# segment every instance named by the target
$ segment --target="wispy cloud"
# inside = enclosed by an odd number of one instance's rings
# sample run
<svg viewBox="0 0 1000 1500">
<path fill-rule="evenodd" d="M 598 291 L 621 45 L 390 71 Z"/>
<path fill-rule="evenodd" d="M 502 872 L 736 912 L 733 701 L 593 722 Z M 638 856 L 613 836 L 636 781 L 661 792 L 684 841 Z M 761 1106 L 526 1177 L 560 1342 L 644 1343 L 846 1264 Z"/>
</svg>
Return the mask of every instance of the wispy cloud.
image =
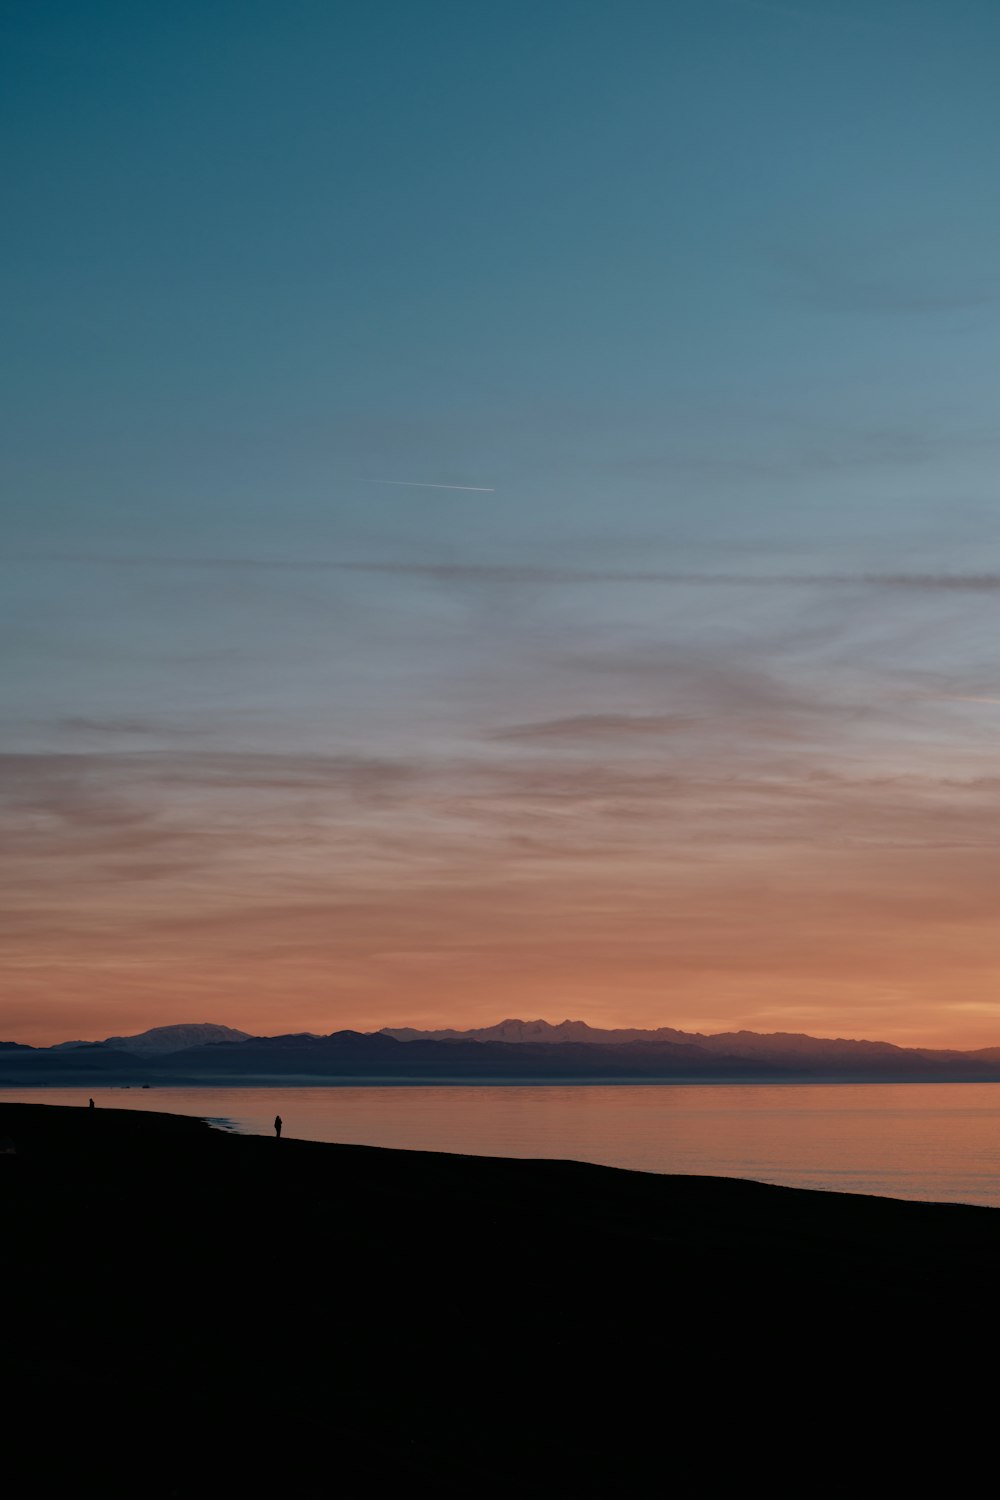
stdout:
<svg viewBox="0 0 1000 1500">
<path fill-rule="evenodd" d="M 994 697 L 982 695 L 942 693 L 919 695 L 921 701 L 972 703 L 993 706 L 1000 706 L 1000 697 Z"/>
<path fill-rule="evenodd" d="M 985 593 L 1000 592 L 1000 573 L 861 572 L 797 573 L 701 572 L 664 569 L 594 569 L 514 563 L 440 562 L 378 560 L 282 559 L 241 556 L 118 556 L 60 555 L 35 560 L 84 565 L 130 568 L 291 572 L 339 572 L 421 577 L 433 580 L 477 580 L 536 585 L 637 584 L 729 589 L 752 588 L 877 588 Z"/>
<path fill-rule="evenodd" d="M 494 487 L 419 481 L 387 479 L 381 478 L 358 478 L 356 482 L 386 486 L 480 493 L 495 493 Z"/>
<path fill-rule="evenodd" d="M 357 562 L 331 564 L 340 571 L 422 576 L 434 579 L 494 579 L 513 583 L 540 584 L 640 584 L 709 588 L 879 588 L 981 592 L 1000 592 L 1000 573 L 787 573 L 783 574 L 717 573 L 643 569 L 623 570 L 578 569 L 515 564 Z"/>
<path fill-rule="evenodd" d="M 181 724 L 163 719 L 142 718 L 134 716 L 114 716 L 72 715 L 55 720 L 55 727 L 65 735 L 95 739 L 191 739 L 199 736 L 204 732 L 192 724 Z"/>
<path fill-rule="evenodd" d="M 625 993 L 638 1013 L 670 1020 L 681 1003 L 734 1019 L 761 1000 L 796 1017 L 804 989 L 814 1005 L 828 996 L 834 1011 L 870 1001 L 873 986 L 936 1002 L 981 996 L 994 966 L 997 778 L 813 773 L 748 757 L 730 738 L 668 760 L 653 737 L 637 762 L 610 753 L 594 726 L 626 726 L 630 716 L 610 712 L 567 719 L 583 735 L 580 759 L 561 754 L 559 721 L 522 725 L 535 749 L 412 765 L 329 756 L 151 753 L 0 757 L 5 847 L 16 855 L 4 877 L 5 947 L 12 1009 L 56 995 L 69 1013 L 76 996 L 93 1005 L 201 1002 L 233 1020 L 277 1008 L 316 1029 L 330 1029 L 330 1006 L 377 1025 L 400 993 L 409 1005 L 474 1003 L 500 1014 L 511 991 L 555 1010 Z"/>
<path fill-rule="evenodd" d="M 637 715 L 609 713 L 595 713 L 510 725 L 494 731 L 489 738 L 500 741 L 583 741 L 608 738 L 645 738 L 673 734 L 689 728 L 698 721 L 690 716 L 681 714 Z"/>
<path fill-rule="evenodd" d="M 150 721 L 144 719 L 123 717 L 98 717 L 81 715 L 63 717 L 57 722 L 60 728 L 71 733 L 77 732 L 113 736 L 148 736 L 160 732 Z"/>
</svg>

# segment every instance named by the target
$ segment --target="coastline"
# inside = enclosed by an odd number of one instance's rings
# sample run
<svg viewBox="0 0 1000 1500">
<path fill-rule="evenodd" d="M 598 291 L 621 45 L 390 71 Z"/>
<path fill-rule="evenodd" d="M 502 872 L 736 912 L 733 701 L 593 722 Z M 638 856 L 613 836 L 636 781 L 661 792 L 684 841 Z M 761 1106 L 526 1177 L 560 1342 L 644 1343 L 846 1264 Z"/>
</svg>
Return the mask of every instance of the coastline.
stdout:
<svg viewBox="0 0 1000 1500">
<path fill-rule="evenodd" d="M 156 1472 L 143 1480 L 142 1493 L 190 1494 L 192 1481 L 256 1484 L 272 1467 L 290 1494 L 363 1493 L 381 1480 L 401 1486 L 432 1478 L 440 1493 L 572 1493 L 628 1486 L 657 1459 L 667 1428 L 686 1450 L 725 1420 L 732 1451 L 712 1460 L 722 1475 L 775 1419 L 813 1423 L 820 1408 L 879 1396 L 888 1379 L 898 1393 L 948 1377 L 957 1392 L 1000 1264 L 1000 1215 L 990 1209 L 773 1187 L 737 1179 L 663 1176 L 572 1162 L 463 1156 L 227 1134 L 191 1117 L 28 1104 L 0 1106 L 0 1135 L 14 1150 L 0 1156 L 0 1183 L 11 1229 L 2 1242 L 9 1362 L 17 1378 L 8 1409 L 47 1417 L 82 1443 L 112 1422 L 120 1444 L 158 1451 Z M 671 1459 L 671 1474 L 686 1473 L 684 1452 Z M 208 1429 L 210 1457 L 193 1466 Z M 770 1381 L 756 1379 L 765 1356 Z"/>
<path fill-rule="evenodd" d="M 240 1134 L 269 1134 L 276 1112 L 284 1117 L 291 1135 L 303 1140 L 487 1157 L 576 1160 L 641 1172 L 739 1178 L 792 1187 L 923 1201 L 1000 1206 L 1000 1176 L 993 1167 L 1000 1130 L 1000 1091 L 995 1084 L 887 1087 L 876 1084 L 726 1084 L 656 1088 L 619 1085 L 504 1085 L 383 1087 L 277 1082 L 265 1086 L 83 1085 L 0 1091 L 0 1102 L 79 1106 L 94 1095 L 98 1108 L 150 1111 L 228 1121 Z"/>
</svg>

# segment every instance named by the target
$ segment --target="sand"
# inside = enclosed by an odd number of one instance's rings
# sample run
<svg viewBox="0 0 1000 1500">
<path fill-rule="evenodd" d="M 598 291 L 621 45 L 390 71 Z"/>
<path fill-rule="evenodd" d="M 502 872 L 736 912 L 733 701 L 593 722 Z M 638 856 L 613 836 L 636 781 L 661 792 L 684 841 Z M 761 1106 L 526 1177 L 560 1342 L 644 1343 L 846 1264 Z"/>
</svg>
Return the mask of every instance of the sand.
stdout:
<svg viewBox="0 0 1000 1500">
<path fill-rule="evenodd" d="M 974 1368 L 991 1343 L 1000 1253 L 1000 1211 L 784 1189 L 729 1179 L 657 1176 L 564 1162 L 491 1159 L 296 1142 L 290 1120 L 283 1139 L 227 1135 L 189 1118 L 116 1110 L 0 1105 L 6 1474 L 19 1476 L 17 1493 L 188 1494 L 372 1495 L 429 1487 L 434 1495 L 713 1492 L 760 1481 L 770 1494 L 853 1493 L 918 1478 L 959 1488 L 992 1419 L 992 1388 Z"/>
</svg>

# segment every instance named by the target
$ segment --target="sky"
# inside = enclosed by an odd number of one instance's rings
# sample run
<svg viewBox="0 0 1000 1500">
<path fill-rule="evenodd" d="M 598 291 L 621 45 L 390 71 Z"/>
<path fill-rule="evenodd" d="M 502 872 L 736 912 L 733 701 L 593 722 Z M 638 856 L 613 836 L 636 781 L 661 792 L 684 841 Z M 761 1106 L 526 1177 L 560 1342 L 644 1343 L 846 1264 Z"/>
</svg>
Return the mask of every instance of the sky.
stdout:
<svg viewBox="0 0 1000 1500">
<path fill-rule="evenodd" d="M 204 1019 L 264 1032 L 487 1024 L 507 1015 L 715 1031 L 744 1027 L 960 1046 L 1000 1045 L 1000 766 L 1000 540 L 998 536 L 1000 285 L 1000 9 L 985 0 L 513 0 L 494 3 L 12 3 L 4 7 L 0 86 L 4 202 L 0 612 L 1 1036 L 39 1044 Z"/>
</svg>

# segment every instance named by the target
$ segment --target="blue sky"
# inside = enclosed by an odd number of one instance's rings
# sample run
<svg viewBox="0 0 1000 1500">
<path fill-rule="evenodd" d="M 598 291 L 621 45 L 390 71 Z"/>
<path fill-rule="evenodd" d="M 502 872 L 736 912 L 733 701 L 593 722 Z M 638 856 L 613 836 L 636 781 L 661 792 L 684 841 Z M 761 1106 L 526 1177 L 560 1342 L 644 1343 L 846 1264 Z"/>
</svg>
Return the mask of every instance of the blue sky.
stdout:
<svg viewBox="0 0 1000 1500">
<path fill-rule="evenodd" d="M 264 1028 L 490 1020 L 509 1010 L 637 1024 L 733 1025 L 988 1041 L 995 1037 L 988 889 L 999 690 L 996 513 L 1000 195 L 996 190 L 998 11 L 986 3 L 779 0 L 472 6 L 432 5 L 9 5 L 0 80 L 4 161 L 3 742 L 11 879 L 11 1035 L 210 1017 Z"/>
</svg>

